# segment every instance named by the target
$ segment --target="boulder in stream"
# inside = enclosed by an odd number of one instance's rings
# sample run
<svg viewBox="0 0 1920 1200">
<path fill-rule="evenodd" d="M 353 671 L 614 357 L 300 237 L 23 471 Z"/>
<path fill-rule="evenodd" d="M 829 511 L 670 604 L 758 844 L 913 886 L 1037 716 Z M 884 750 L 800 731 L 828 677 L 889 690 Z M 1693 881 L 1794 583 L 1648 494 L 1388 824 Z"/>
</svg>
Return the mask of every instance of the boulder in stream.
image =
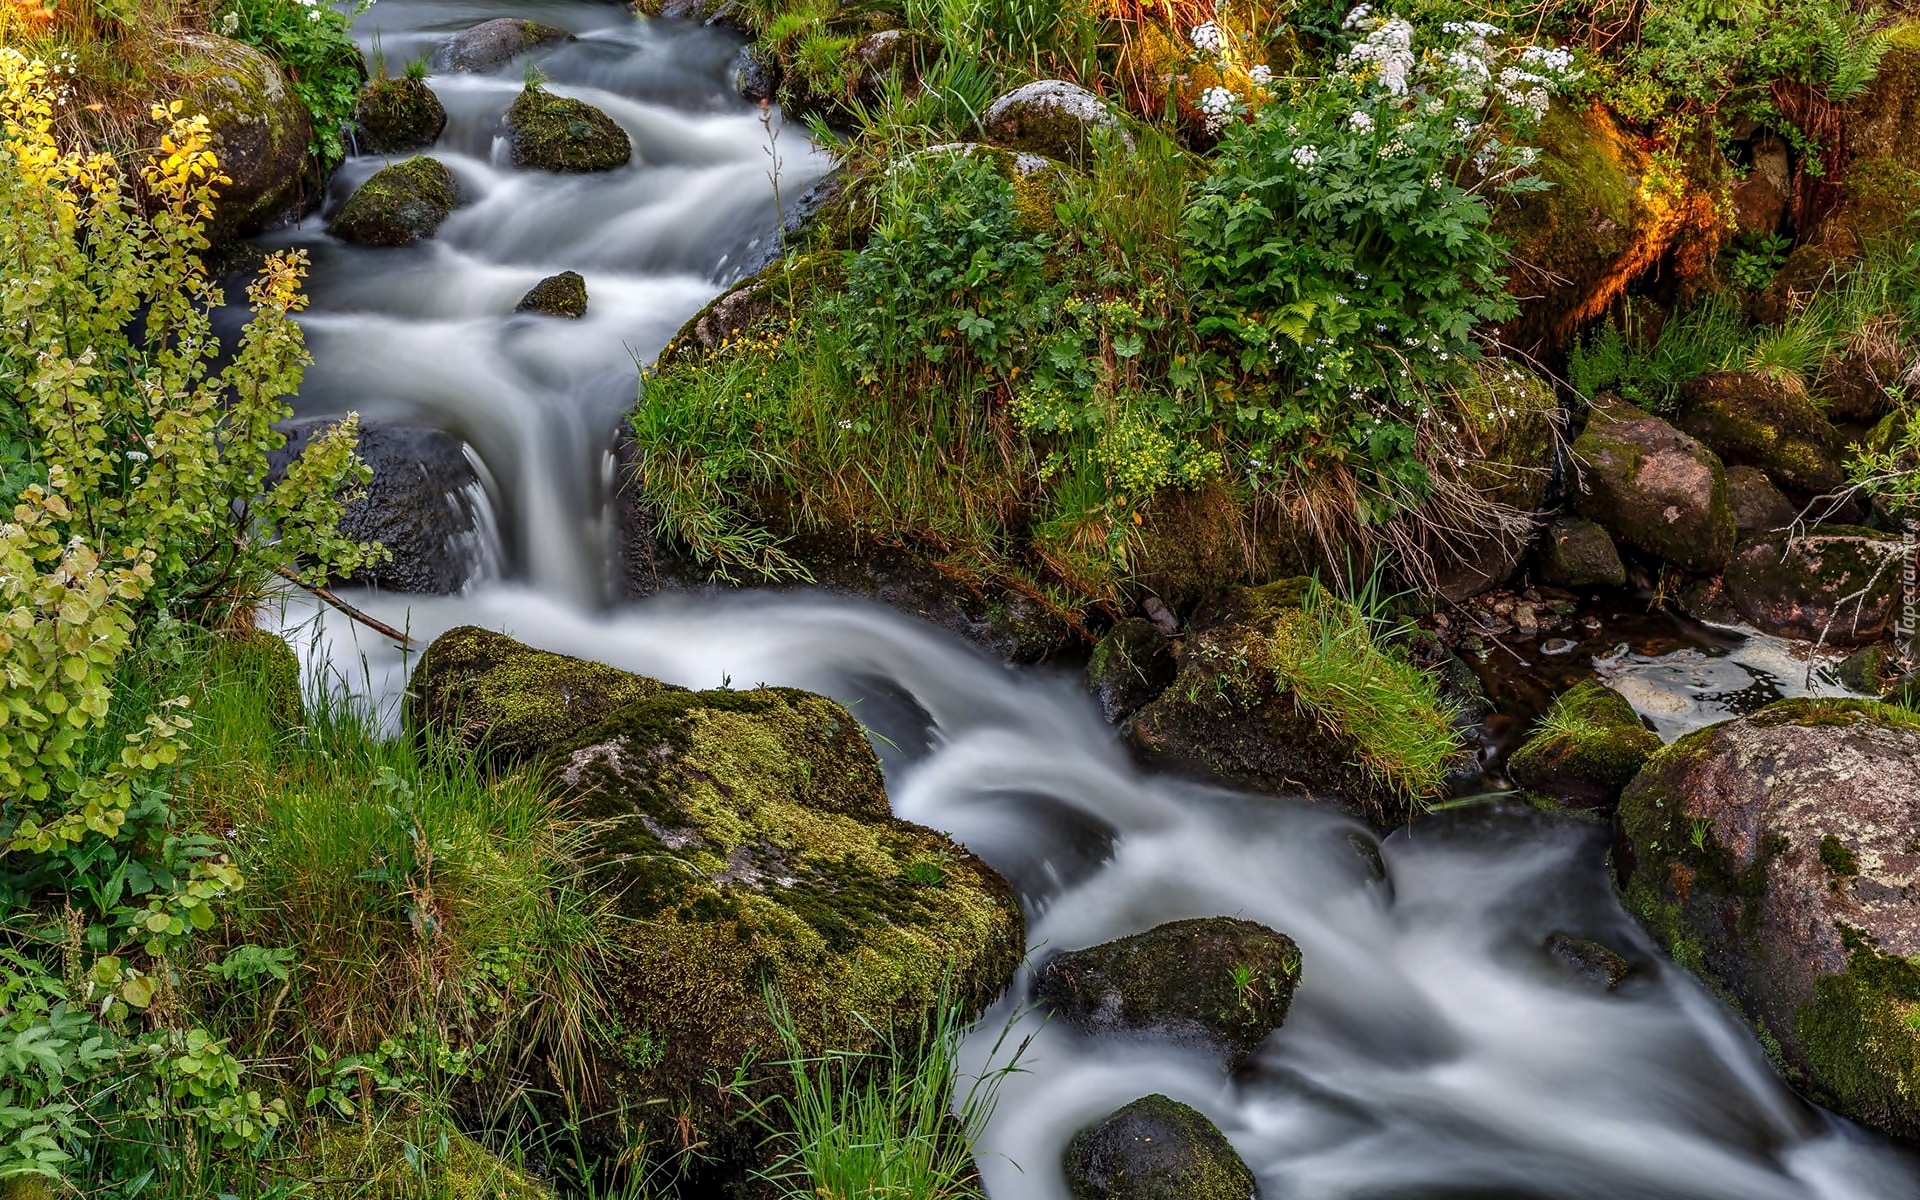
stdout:
<svg viewBox="0 0 1920 1200">
<path fill-rule="evenodd" d="M 716 1101 L 706 1082 L 754 1056 L 782 1055 L 762 987 L 773 987 L 788 1007 L 805 1054 L 832 1047 L 857 1053 L 873 1048 L 884 1030 L 911 1027 L 944 995 L 977 1012 L 1004 987 L 1025 950 L 1023 916 L 1015 896 L 998 875 L 945 835 L 892 817 L 880 766 L 860 723 L 826 697 L 783 687 L 697 692 L 519 645 L 506 637 L 470 627 L 449 631 L 428 649 L 415 676 L 408 711 L 411 724 L 535 762 L 593 831 L 582 855 L 594 881 L 622 917 L 605 975 L 620 1039 L 595 1047 L 597 1076 L 625 1101 L 669 1100 L 659 1119 Z M 495 711 L 508 715 L 504 730 L 488 724 Z"/>
<path fill-rule="evenodd" d="M 1796 537 L 1784 532 L 1755 536 L 1741 543 L 1725 573 L 1726 592 L 1743 617 L 1765 632 L 1843 647 L 1876 641 L 1890 627 L 1897 608 L 1901 574 L 1899 559 L 1903 543 L 1898 536 L 1856 526 L 1824 525 Z"/>
<path fill-rule="evenodd" d="M 578 319 L 585 316 L 588 308 L 588 294 L 584 278 L 576 272 L 566 271 L 542 280 L 526 293 L 514 308 L 517 313 L 534 313 L 570 319 Z"/>
<path fill-rule="evenodd" d="M 1615 544 L 1604 528 L 1591 520 L 1564 515 L 1548 524 L 1541 545 L 1541 580 L 1553 586 L 1574 590 L 1599 586 L 1616 587 L 1625 584 L 1626 572 Z"/>
<path fill-rule="evenodd" d="M 1685 736 L 1654 756 L 1622 797 L 1618 815 L 1629 855 L 1626 904 L 1680 964 L 1697 973 L 1759 1028 L 1789 1078 L 1816 1100 L 1901 1138 L 1920 1138 L 1920 908 L 1913 901 L 1920 882 L 1920 714 L 1870 701 L 1796 698 Z"/>
<path fill-rule="evenodd" d="M 1735 521 L 1737 531 L 1741 537 L 1758 533 L 1770 533 L 1790 526 L 1798 510 L 1760 469 L 1748 466 L 1730 466 L 1726 471 L 1729 502 Z"/>
<path fill-rule="evenodd" d="M 1250 1200 L 1257 1195 L 1256 1182 L 1250 1170 L 1214 1124 L 1194 1108 L 1158 1093 L 1128 1103 L 1097 1125 L 1074 1134 L 1063 1154 L 1063 1165 L 1074 1200 Z"/>
<path fill-rule="evenodd" d="M 1831 447 L 1838 441 L 1833 428 L 1802 389 L 1756 371 L 1712 372 L 1689 381 L 1681 388 L 1679 427 L 1714 451 L 1725 464 L 1757 467 L 1780 485 L 1805 493 L 1829 491 L 1843 483 L 1845 475 Z"/>
<path fill-rule="evenodd" d="M 992 144 L 1066 162 L 1079 161 L 1089 153 L 1094 129 L 1119 130 L 1118 121 L 1102 99 L 1079 85 L 1049 78 L 1024 84 L 994 99 L 980 119 L 981 127 Z"/>
<path fill-rule="evenodd" d="M 448 38 L 432 53 L 431 64 L 435 70 L 450 72 L 487 72 L 506 65 L 523 53 L 546 46 L 577 39 L 566 31 L 529 20 L 502 17 L 483 22 Z"/>
<path fill-rule="evenodd" d="M 555 95 L 536 85 L 525 88 L 504 116 L 511 162 L 518 168 L 568 173 L 588 173 L 612 170 L 630 163 L 634 149 L 626 132 L 600 109 L 577 99 Z"/>
<path fill-rule="evenodd" d="M 206 115 L 220 171 L 229 181 L 219 187 L 207 236 L 215 243 L 261 229 L 295 206 L 302 192 L 313 133 L 310 113 L 272 58 L 251 45 L 208 33 L 182 33 L 168 45 L 167 54 L 192 58 L 193 69 L 181 72 L 182 88 L 177 96 L 186 112 Z"/>
<path fill-rule="evenodd" d="M 1231 1063 L 1246 1058 L 1284 1021 L 1301 974 L 1301 953 L 1291 938 L 1258 923 L 1225 916 L 1168 922 L 1136 935 L 1051 957 L 1034 977 L 1037 998 L 1067 1023 L 1089 1034 L 1143 1034 L 1212 1052 L 1223 1052 Z"/>
<path fill-rule="evenodd" d="M 354 110 L 358 149 L 364 153 L 387 154 L 409 152 L 430 147 L 444 130 L 448 117 L 444 106 L 424 80 L 408 75 L 374 80 L 362 92 Z"/>
<path fill-rule="evenodd" d="M 343 240 L 373 246 L 400 246 L 432 238 L 458 205 L 458 190 L 452 173 L 435 158 L 417 156 L 381 169 L 358 188 L 335 217 L 329 231 Z"/>
<path fill-rule="evenodd" d="M 1601 811 L 1611 810 L 1623 789 L 1662 744 L 1658 736 L 1647 728 L 1622 695 L 1600 683 L 1588 679 L 1560 694 L 1536 725 L 1525 743 L 1510 757 L 1507 766 L 1513 780 L 1529 792 L 1575 807 Z"/>
<path fill-rule="evenodd" d="M 1728 499 L 1723 463 L 1709 448 L 1662 420 L 1617 400 L 1597 402 L 1587 427 L 1571 448 L 1578 472 L 1576 508 L 1619 538 L 1647 552 L 1690 569 L 1710 572 L 1722 569 L 1733 551 L 1736 530 Z"/>
</svg>

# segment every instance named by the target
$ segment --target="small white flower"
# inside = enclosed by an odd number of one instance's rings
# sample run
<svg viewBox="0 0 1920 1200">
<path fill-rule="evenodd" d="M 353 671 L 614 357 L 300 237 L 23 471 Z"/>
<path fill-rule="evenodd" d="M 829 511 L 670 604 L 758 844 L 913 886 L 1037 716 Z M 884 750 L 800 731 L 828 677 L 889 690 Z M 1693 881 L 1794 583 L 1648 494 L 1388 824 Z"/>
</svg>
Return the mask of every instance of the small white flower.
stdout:
<svg viewBox="0 0 1920 1200">
<path fill-rule="evenodd" d="M 1204 53 L 1218 53 L 1224 48 L 1224 37 L 1217 23 L 1209 21 L 1190 29 L 1189 38 L 1196 49 Z"/>
<path fill-rule="evenodd" d="M 1375 121 L 1371 114 L 1363 110 L 1357 110 L 1350 114 L 1347 123 L 1350 129 L 1356 133 L 1365 134 L 1371 133 L 1375 127 Z"/>
<path fill-rule="evenodd" d="M 1307 170 L 1314 168 L 1320 162 L 1320 154 L 1317 148 L 1311 145 L 1304 145 L 1294 148 L 1290 155 L 1291 160 L 1296 167 Z"/>
<path fill-rule="evenodd" d="M 1265 64 L 1258 64 L 1249 69 L 1248 75 L 1251 82 L 1260 87 L 1265 88 L 1272 82 L 1273 76 L 1271 68 Z"/>
</svg>

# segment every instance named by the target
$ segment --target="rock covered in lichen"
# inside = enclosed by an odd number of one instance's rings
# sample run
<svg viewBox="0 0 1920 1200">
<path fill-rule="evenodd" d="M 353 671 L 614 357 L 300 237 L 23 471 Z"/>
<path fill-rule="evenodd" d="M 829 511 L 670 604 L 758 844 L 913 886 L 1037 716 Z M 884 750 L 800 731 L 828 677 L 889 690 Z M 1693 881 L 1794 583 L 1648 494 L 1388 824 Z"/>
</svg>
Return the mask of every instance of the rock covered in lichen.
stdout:
<svg viewBox="0 0 1920 1200">
<path fill-rule="evenodd" d="M 1301 952 L 1291 938 L 1258 923 L 1224 916 L 1168 922 L 1136 935 L 1051 957 L 1035 975 L 1035 996 L 1062 1020 L 1088 1034 L 1142 1034 L 1226 1055 L 1231 1062 L 1245 1058 L 1284 1022 L 1301 974 Z"/>
<path fill-rule="evenodd" d="M 417 156 L 379 170 L 355 191 L 332 222 L 329 232 L 345 241 L 378 246 L 399 246 L 431 238 L 458 205 L 458 190 L 452 173 L 435 158 Z"/>
<path fill-rule="evenodd" d="M 1769 1036 L 1789 1077 L 1820 1102 L 1903 1138 L 1920 1136 L 1920 916 L 1911 900 L 1920 882 L 1920 716 L 1869 701 L 1803 699 L 1778 702 L 1756 713 L 1690 734 L 1655 755 L 1622 796 L 1618 818 L 1632 857 L 1627 904 L 1681 964 L 1701 975 Z"/>
<path fill-rule="evenodd" d="M 215 243 L 262 228 L 293 206 L 301 193 L 313 131 L 309 111 L 272 58 L 251 45 L 208 33 L 182 32 L 167 44 L 167 54 L 193 57 L 196 69 L 181 72 L 186 82 L 178 97 L 185 113 L 206 115 L 223 182 L 218 188 L 208 234 Z"/>
<path fill-rule="evenodd" d="M 1646 727 L 1622 695 L 1591 679 L 1578 684 L 1559 695 L 1527 741 L 1508 759 L 1508 772 L 1516 783 L 1531 792 L 1572 806 L 1596 810 L 1610 810 L 1624 788 L 1661 744 L 1659 737 Z"/>
<path fill-rule="evenodd" d="M 363 90 L 356 104 L 355 119 L 357 145 L 360 152 L 380 154 L 408 152 L 431 146 L 438 138 L 448 122 L 446 110 L 430 87 L 423 80 L 409 76 L 376 79 Z"/>
<path fill-rule="evenodd" d="M 1825 525 L 1794 537 L 1785 532 L 1756 536 L 1741 543 L 1726 571 L 1726 591 L 1734 606 L 1749 621 L 1765 632 L 1837 645 L 1858 645 L 1878 639 L 1892 623 L 1898 601 L 1902 540 L 1897 536 L 1855 526 Z"/>
<path fill-rule="evenodd" d="M 1804 492 L 1822 492 L 1839 486 L 1845 477 L 1832 448 L 1838 436 L 1804 391 L 1759 371 L 1725 371 L 1699 376 L 1681 387 L 1679 427 L 1715 452 L 1725 464 L 1757 467 L 1782 486 Z"/>
<path fill-rule="evenodd" d="M 576 272 L 566 271 L 542 280 L 526 293 L 516 305 L 515 312 L 534 313 L 577 320 L 587 315 L 588 295 L 584 278 Z"/>
<path fill-rule="evenodd" d="M 1250 1200 L 1257 1195 L 1254 1176 L 1218 1128 L 1200 1112 L 1165 1095 L 1153 1094 L 1127 1104 L 1097 1125 L 1073 1135 L 1062 1157 L 1068 1185 L 1075 1200 Z"/>
<path fill-rule="evenodd" d="M 602 110 L 577 99 L 555 95 L 536 85 L 524 89 L 505 115 L 509 156 L 517 168 L 567 173 L 605 172 L 629 164 L 634 150 L 626 132 Z"/>
<path fill-rule="evenodd" d="M 431 61 L 435 70 L 458 72 L 486 72 L 505 65 L 523 53 L 546 46 L 574 40 L 574 36 L 566 31 L 529 20 L 503 17 L 483 22 L 450 37 L 435 50 Z"/>
<path fill-rule="evenodd" d="M 1541 544 L 1541 580 L 1553 586 L 1570 589 L 1583 589 L 1597 586 L 1616 587 L 1625 583 L 1625 569 L 1615 544 L 1604 528 L 1592 521 L 1565 515 L 1547 524 Z"/>
<path fill-rule="evenodd" d="M 1090 152 L 1095 130 L 1119 130 L 1118 121 L 1102 99 L 1081 86 L 1061 80 L 1046 79 L 1024 84 L 994 99 L 981 117 L 981 127 L 993 144 L 1062 161 L 1078 161 Z"/>
<path fill-rule="evenodd" d="M 1605 526 L 1613 535 L 1647 552 L 1693 570 L 1716 571 L 1725 565 L 1734 547 L 1735 527 L 1727 495 L 1723 463 L 1707 447 L 1660 419 L 1623 402 L 1597 403 L 1588 426 L 1571 448 L 1578 476 L 1575 501 L 1578 511 Z"/>
<path fill-rule="evenodd" d="M 1110 723 L 1119 723 L 1157 696 L 1172 682 L 1179 669 L 1170 640 L 1152 621 L 1135 616 L 1118 621 L 1097 643 L 1087 663 L 1087 680 L 1103 715 Z"/>
</svg>

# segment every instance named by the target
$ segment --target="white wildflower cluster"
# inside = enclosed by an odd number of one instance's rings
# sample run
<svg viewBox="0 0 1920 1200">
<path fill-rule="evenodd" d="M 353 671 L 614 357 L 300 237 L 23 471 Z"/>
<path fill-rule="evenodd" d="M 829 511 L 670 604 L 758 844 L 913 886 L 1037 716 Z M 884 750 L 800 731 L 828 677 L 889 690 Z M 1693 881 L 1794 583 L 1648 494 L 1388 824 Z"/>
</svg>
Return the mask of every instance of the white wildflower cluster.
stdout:
<svg viewBox="0 0 1920 1200">
<path fill-rule="evenodd" d="M 1217 133 L 1230 122 L 1241 105 L 1230 89 L 1220 86 L 1205 89 L 1198 103 L 1204 118 L 1207 130 L 1210 134 Z"/>
<path fill-rule="evenodd" d="M 1484 21 L 1449 21 L 1440 28 L 1446 43 L 1424 53 L 1415 44 L 1415 31 L 1409 22 L 1397 16 L 1376 16 L 1372 5 L 1362 4 L 1348 14 L 1342 26 L 1363 36 L 1338 63 L 1340 69 L 1365 86 L 1395 98 L 1422 93 L 1427 111 L 1437 115 L 1451 102 L 1477 110 L 1495 99 L 1536 119 L 1544 113 L 1552 90 L 1580 77 L 1570 49 L 1527 43 L 1501 42 L 1509 36 L 1501 27 Z"/>
<path fill-rule="evenodd" d="M 1273 79 L 1272 69 L 1267 64 L 1257 64 L 1249 69 L 1248 74 L 1251 81 L 1254 85 L 1263 89 L 1269 87 Z"/>
<path fill-rule="evenodd" d="M 1383 90 L 1395 96 L 1407 95 L 1413 73 L 1418 61 L 1412 46 L 1414 30 L 1411 24 L 1402 18 L 1372 18 L 1370 5 L 1361 5 L 1350 13 L 1345 23 L 1347 28 L 1365 28 L 1369 31 L 1338 63 L 1341 69 L 1354 76 L 1366 75 Z"/>
<path fill-rule="evenodd" d="M 1204 54 L 1217 55 L 1225 49 L 1224 35 L 1216 22 L 1208 21 L 1190 29 L 1189 38 L 1195 49 Z"/>
<path fill-rule="evenodd" d="M 1292 150 L 1290 156 L 1292 163 L 1299 169 L 1311 171 L 1318 165 L 1321 156 L 1317 147 L 1310 145 L 1299 145 Z"/>
</svg>

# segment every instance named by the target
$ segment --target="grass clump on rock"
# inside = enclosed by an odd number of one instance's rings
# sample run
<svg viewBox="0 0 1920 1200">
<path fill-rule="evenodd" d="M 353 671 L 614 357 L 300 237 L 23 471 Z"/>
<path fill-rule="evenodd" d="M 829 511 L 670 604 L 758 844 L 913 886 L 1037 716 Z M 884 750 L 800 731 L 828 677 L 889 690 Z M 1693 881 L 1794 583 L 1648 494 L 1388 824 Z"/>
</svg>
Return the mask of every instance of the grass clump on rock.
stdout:
<svg viewBox="0 0 1920 1200">
<path fill-rule="evenodd" d="M 1509 758 L 1508 769 L 1515 781 L 1531 791 L 1577 807 L 1609 809 L 1651 755 L 1661 748 L 1660 738 L 1647 728 L 1623 696 L 1604 685 L 1589 679 L 1561 694 L 1534 726 L 1525 744 Z"/>
<path fill-rule="evenodd" d="M 371 153 L 395 153 L 417 150 L 430 145 L 437 139 L 447 123 L 447 112 L 433 91 L 423 80 L 409 73 L 396 78 L 382 78 L 371 82 L 361 94 L 355 110 L 355 121 L 360 150 Z"/>
<path fill-rule="evenodd" d="M 344 240 L 374 246 L 400 246 L 431 238 L 458 205 L 458 189 L 451 171 L 437 160 L 423 155 L 381 169 L 354 192 L 332 224 L 330 232 Z"/>
<path fill-rule="evenodd" d="M 568 173 L 590 173 L 615 169 L 630 163 L 634 151 L 627 133 L 600 109 L 577 99 L 553 95 L 532 79 L 505 114 L 511 162 L 518 168 Z"/>
</svg>

